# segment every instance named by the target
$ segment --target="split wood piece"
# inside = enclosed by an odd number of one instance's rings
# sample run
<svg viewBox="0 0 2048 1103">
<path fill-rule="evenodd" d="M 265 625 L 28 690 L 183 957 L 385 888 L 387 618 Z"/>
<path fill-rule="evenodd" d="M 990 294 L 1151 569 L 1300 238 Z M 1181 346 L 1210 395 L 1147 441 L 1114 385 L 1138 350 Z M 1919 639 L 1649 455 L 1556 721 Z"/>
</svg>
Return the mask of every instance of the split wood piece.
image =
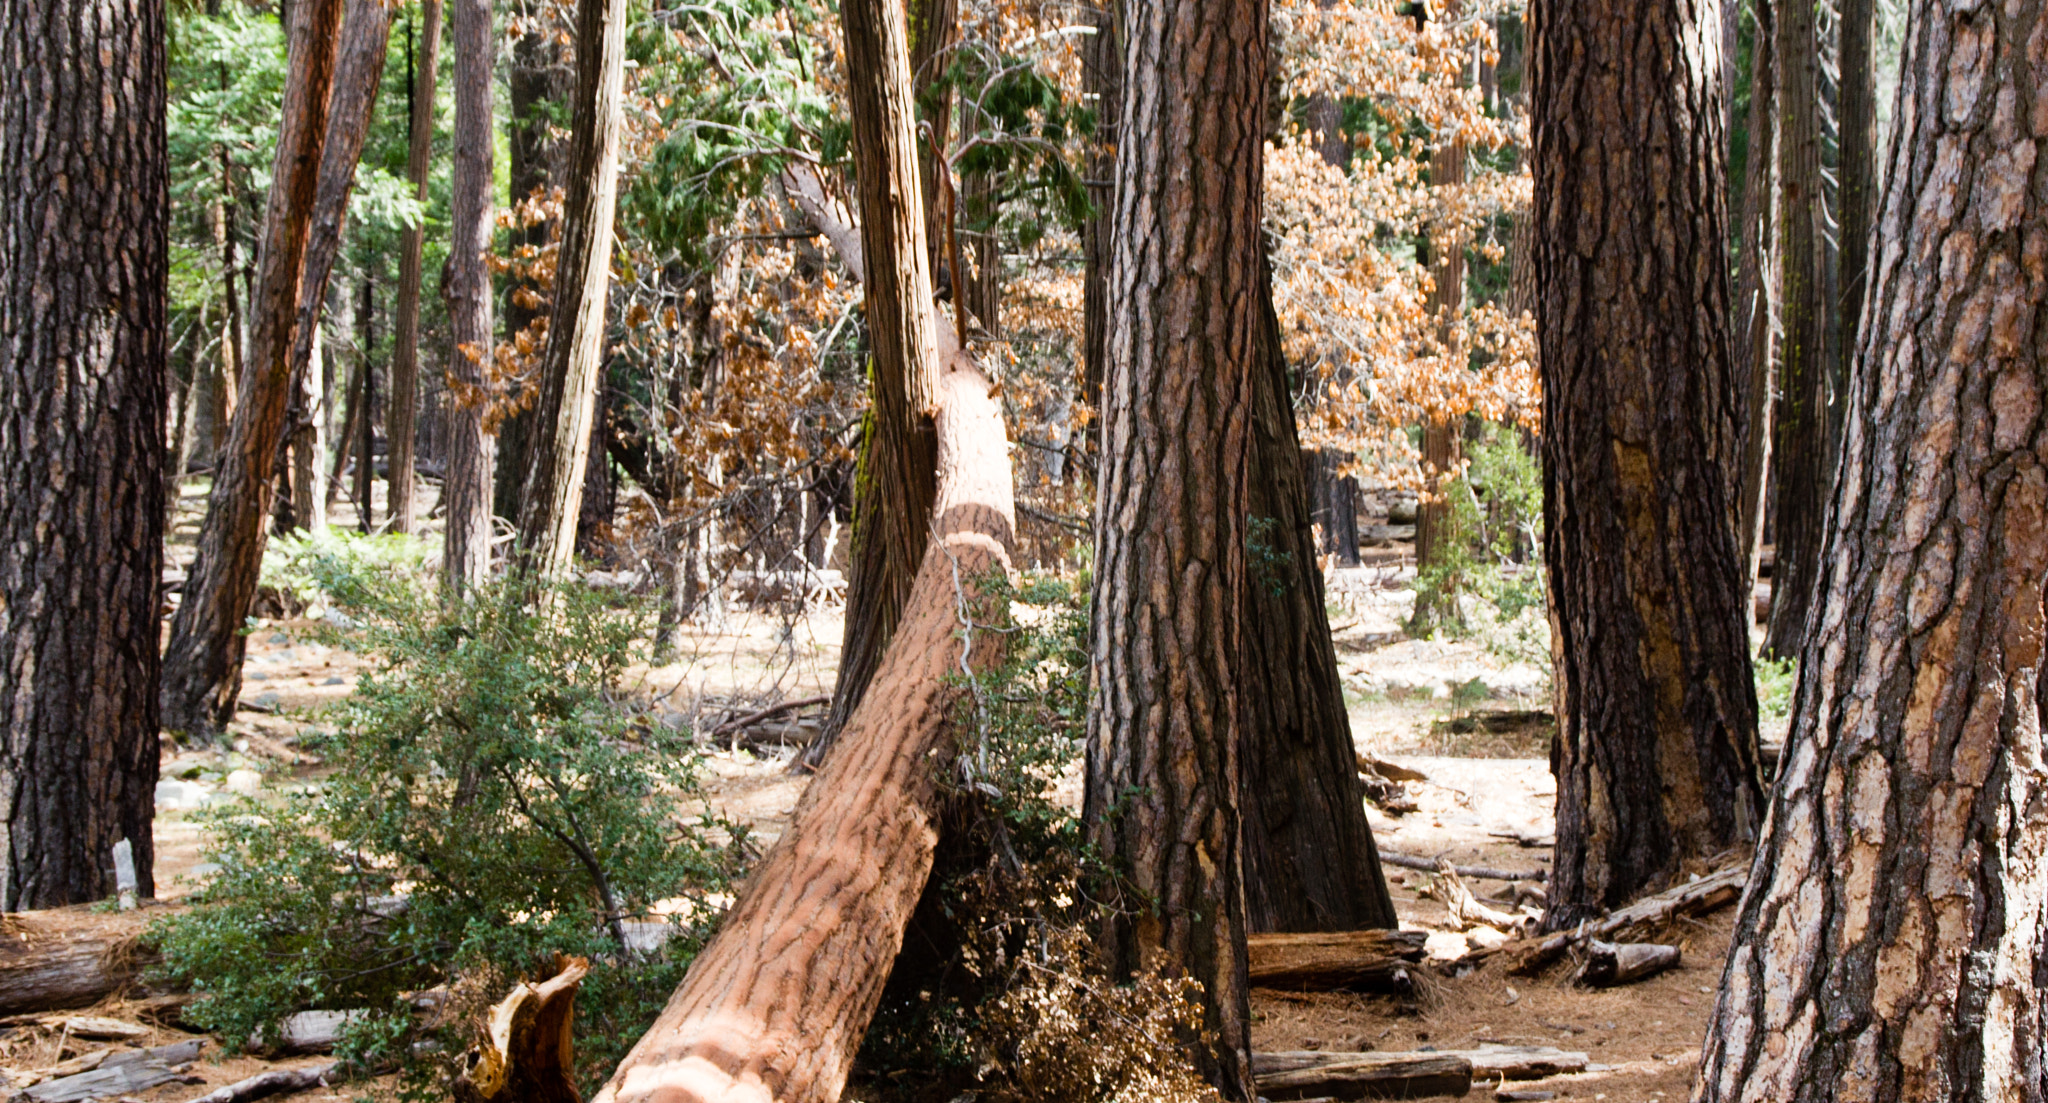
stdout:
<svg viewBox="0 0 2048 1103">
<path fill-rule="evenodd" d="M 989 379 L 969 357 L 955 350 L 943 362 L 936 415 L 939 469 L 932 532 L 907 605 L 873 682 L 792 814 L 790 827 L 762 861 L 664 1011 L 597 1097 L 597 1103 L 829 1101 L 839 1097 L 931 869 L 938 837 L 938 781 L 953 742 L 950 720 L 962 669 L 984 670 L 1001 658 L 1000 634 L 976 629 L 990 614 L 974 612 L 977 583 L 1007 569 L 1014 514 L 1007 439 Z M 939 325 L 942 352 L 952 340 Z"/>
<path fill-rule="evenodd" d="M 1432 886 L 1432 892 L 1445 903 L 1455 921 L 1464 929 L 1480 926 L 1489 926 L 1504 931 L 1515 931 L 1521 927 L 1525 917 L 1502 912 L 1478 901 L 1464 884 L 1454 867 L 1447 862 L 1440 862 Z"/>
<path fill-rule="evenodd" d="M 184 1076 L 183 1066 L 196 1059 L 204 1046 L 204 1039 L 193 1039 L 163 1047 L 115 1053 L 101 1060 L 93 1070 L 37 1084 L 19 1093 L 34 1103 L 75 1103 L 114 1096 L 135 1095 Z"/>
<path fill-rule="evenodd" d="M 1584 1072 L 1590 1061 L 1589 1054 L 1542 1046 L 1485 1045 L 1475 1049 L 1406 1053 L 1373 1051 L 1365 1054 L 1322 1051 L 1281 1051 L 1254 1054 L 1253 1064 L 1255 1073 L 1274 1073 L 1305 1070 L 1346 1063 L 1363 1056 L 1407 1057 L 1453 1056 L 1470 1062 L 1473 1079 L 1483 1082 L 1497 1082 L 1503 1080 L 1534 1080 L 1556 1075 Z"/>
<path fill-rule="evenodd" d="M 339 1070 L 337 1061 L 298 1069 L 276 1069 L 227 1085 L 206 1094 L 195 1097 L 185 1103 L 252 1103 L 257 1100 L 326 1086 Z"/>
<path fill-rule="evenodd" d="M 710 731 L 709 736 L 713 738 L 744 729 L 760 722 L 788 712 L 830 704 L 830 694 L 786 701 L 722 723 Z"/>
<path fill-rule="evenodd" d="M 1371 1099 L 1400 1099 L 1434 1095 L 1465 1095 L 1469 1090 L 1474 1076 L 1473 1064 L 1464 1057 L 1446 1053 L 1357 1053 L 1353 1054 L 1253 1055 L 1254 1082 L 1261 1096 L 1274 1101 L 1303 1101 L 1318 1097 L 1346 1100 Z M 1265 1062 L 1274 1057 L 1314 1056 L 1323 1059 L 1313 1064 L 1262 1071 Z"/>
<path fill-rule="evenodd" d="M 1371 930 L 1346 932 L 1282 933 L 1253 933 L 1247 935 L 1250 985 L 1261 988 L 1299 990 L 1352 989 L 1405 994 L 1413 989 L 1411 967 L 1422 959 L 1425 934 L 1418 931 Z"/>
<path fill-rule="evenodd" d="M 1572 930 L 1554 933 L 1523 950 L 1508 971 L 1524 975 L 1539 971 L 1562 957 L 1573 945 L 1594 939 L 1610 939 L 1627 930 L 1655 926 L 1677 918 L 1703 915 L 1735 903 L 1740 898 L 1749 871 L 1746 860 L 1689 883 L 1644 898 L 1614 912 L 1599 921 L 1582 924 Z"/>
<path fill-rule="evenodd" d="M 134 913 L 89 917 L 75 909 L 18 913 L 0 918 L 0 1015 L 89 1007 L 125 989 L 153 959 L 139 948 L 137 939 L 144 922 Z"/>
<path fill-rule="evenodd" d="M 62 1022 L 62 1029 L 72 1037 L 90 1040 L 107 1040 L 130 1041 L 146 1037 L 150 1034 L 149 1028 L 119 1020 L 100 1017 L 77 1016 L 65 1018 Z"/>
<path fill-rule="evenodd" d="M 1460 877 L 1508 881 L 1547 881 L 1548 872 L 1543 870 L 1518 871 L 1474 866 L 1451 866 Z M 1442 858 L 1429 858 L 1382 850 L 1379 855 L 1383 863 L 1411 869 L 1435 872 L 1442 868 L 1443 862 Z"/>
<path fill-rule="evenodd" d="M 1592 986 L 1609 987 L 1632 983 L 1679 965 L 1681 954 L 1679 947 L 1652 943 L 1611 943 L 1594 940 L 1588 943 L 1588 956 L 1579 978 L 1580 982 Z"/>
<path fill-rule="evenodd" d="M 455 1082 L 453 1095 L 461 1103 L 581 1103 L 575 1087 L 572 1028 L 576 991 L 589 970 L 588 960 L 572 957 L 560 963 L 556 976 L 540 984 L 521 983 L 489 1013 L 484 1042 L 463 1054 L 463 1070 Z"/>
</svg>

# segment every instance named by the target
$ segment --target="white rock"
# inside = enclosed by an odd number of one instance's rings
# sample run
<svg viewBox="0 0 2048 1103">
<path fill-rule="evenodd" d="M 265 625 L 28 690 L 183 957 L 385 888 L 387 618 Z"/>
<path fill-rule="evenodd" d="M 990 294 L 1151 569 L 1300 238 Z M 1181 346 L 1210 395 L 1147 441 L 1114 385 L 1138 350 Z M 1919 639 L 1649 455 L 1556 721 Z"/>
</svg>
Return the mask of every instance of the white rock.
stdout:
<svg viewBox="0 0 2048 1103">
<path fill-rule="evenodd" d="M 226 778 L 226 785 L 228 790 L 239 795 L 252 797 L 258 794 L 263 786 L 263 777 L 257 770 L 244 768 L 231 771 Z"/>
<path fill-rule="evenodd" d="M 155 793 L 156 806 L 163 810 L 190 810 L 204 807 L 213 793 L 205 786 L 195 781 L 163 780 L 158 782 Z"/>
</svg>

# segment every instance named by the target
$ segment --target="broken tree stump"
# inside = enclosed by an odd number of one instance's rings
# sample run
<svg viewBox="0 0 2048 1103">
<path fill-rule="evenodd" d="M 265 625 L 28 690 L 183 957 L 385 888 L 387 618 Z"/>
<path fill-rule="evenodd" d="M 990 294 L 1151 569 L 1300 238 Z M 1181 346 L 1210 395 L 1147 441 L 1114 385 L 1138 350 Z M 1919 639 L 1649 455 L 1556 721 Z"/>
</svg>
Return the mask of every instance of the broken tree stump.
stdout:
<svg viewBox="0 0 2048 1103">
<path fill-rule="evenodd" d="M 939 775 L 951 758 L 950 716 L 963 663 L 980 671 L 1000 659 L 1000 634 L 982 629 L 991 614 L 975 611 L 977 585 L 992 572 L 1007 572 L 1014 513 L 1008 443 L 990 382 L 969 357 L 950 347 L 942 325 L 938 411 L 938 487 L 929 542 L 902 618 L 871 685 L 799 802 L 788 829 L 761 863 L 657 1021 L 623 1061 L 595 1103 L 768 1103 L 830 1103 L 841 1092 L 934 861 Z"/>
<path fill-rule="evenodd" d="M 1412 989 L 1411 969 L 1424 955 L 1424 932 L 1414 931 L 1367 930 L 1350 932 L 1254 933 L 1247 936 L 1250 985 L 1254 987 L 1302 991 L 1348 989 L 1405 994 Z"/>
<path fill-rule="evenodd" d="M 1679 965 L 1681 953 L 1678 947 L 1651 943 L 1612 943 L 1593 940 L 1588 943 L 1588 955 L 1579 978 L 1580 982 L 1589 986 L 1608 987 L 1630 984 Z"/>
<path fill-rule="evenodd" d="M 1314 1053 L 1253 1054 L 1253 1079 L 1260 1095 L 1276 1102 L 1330 1098 L 1339 1100 L 1398 1099 L 1436 1095 L 1464 1095 L 1469 1091 L 1475 1071 L 1466 1057 L 1449 1053 Z"/>
<path fill-rule="evenodd" d="M 136 912 L 97 915 L 82 907 L 0 915 L 0 1015 L 89 1007 L 125 989 L 153 959 L 139 948 L 138 939 L 144 924 Z"/>
<path fill-rule="evenodd" d="M 573 1020 L 575 994 L 590 965 L 582 958 L 562 960 L 555 976 L 539 984 L 521 983 L 489 1013 L 484 1042 L 463 1054 L 463 1070 L 455 1081 L 453 1093 L 459 1103 L 582 1103 L 574 1085 Z"/>
</svg>

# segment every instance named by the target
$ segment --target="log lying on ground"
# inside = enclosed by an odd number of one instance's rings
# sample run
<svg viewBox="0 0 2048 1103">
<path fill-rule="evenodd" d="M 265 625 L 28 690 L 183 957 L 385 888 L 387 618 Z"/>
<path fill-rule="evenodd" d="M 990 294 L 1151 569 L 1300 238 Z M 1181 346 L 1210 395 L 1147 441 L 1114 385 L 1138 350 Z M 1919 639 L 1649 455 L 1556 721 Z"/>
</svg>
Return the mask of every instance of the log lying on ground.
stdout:
<svg viewBox="0 0 2048 1103">
<path fill-rule="evenodd" d="M 204 1045 L 203 1039 L 193 1039 L 166 1046 L 113 1053 L 97 1063 L 92 1070 L 35 1084 L 19 1093 L 33 1103 L 76 1103 L 115 1096 L 132 1096 L 180 1078 L 186 1066 L 198 1057 Z"/>
<path fill-rule="evenodd" d="M 933 864 L 938 774 L 950 761 L 949 715 L 963 664 L 982 670 L 1000 657 L 999 634 L 967 627 L 978 581 L 1008 567 L 1007 547 L 1013 527 L 1012 479 L 1003 425 L 986 376 L 956 348 L 943 362 L 937 423 L 939 476 L 932 531 L 907 607 L 873 682 L 794 811 L 789 828 L 758 867 L 662 1014 L 622 1063 L 595 1103 L 656 1103 L 832 1100 L 838 1098 Z"/>
<path fill-rule="evenodd" d="M 1465 1095 L 1474 1079 L 1474 1066 L 1466 1057 L 1448 1053 L 1364 1053 L 1254 1054 L 1253 1079 L 1260 1095 L 1275 1102 L 1331 1098 L 1341 1100 L 1374 1099 L 1401 1099 L 1434 1095 Z"/>
<path fill-rule="evenodd" d="M 1579 977 L 1580 982 L 1591 986 L 1608 987 L 1629 984 L 1679 965 L 1681 953 L 1678 947 L 1651 943 L 1611 943 L 1592 939 L 1588 944 L 1588 955 Z"/>
<path fill-rule="evenodd" d="M 1247 935 L 1250 984 L 1255 987 L 1301 991 L 1347 989 L 1402 993 L 1412 990 L 1411 968 L 1423 958 L 1425 933 L 1418 931 L 1369 930 L 1348 932 L 1254 933 Z"/>
<path fill-rule="evenodd" d="M 1683 917 L 1703 915 L 1733 904 L 1741 897 L 1749 866 L 1746 862 L 1720 870 L 1700 879 L 1639 900 L 1595 922 L 1583 924 L 1571 930 L 1554 933 L 1521 951 L 1509 970 L 1520 975 L 1537 972 L 1554 962 L 1575 944 L 1596 939 L 1610 939 L 1630 929 L 1649 927 Z"/>
<path fill-rule="evenodd" d="M 1461 877 L 1508 881 L 1547 881 L 1547 870 L 1509 870 L 1476 866 L 1452 866 L 1453 870 Z M 1444 860 L 1381 850 L 1380 855 L 1382 863 L 1400 867 L 1431 872 L 1439 872 Z"/>
<path fill-rule="evenodd" d="M 590 970 L 587 960 L 574 958 L 560 962 L 555 977 L 537 985 L 523 982 L 493 1008 L 487 1019 L 485 1040 L 465 1053 L 453 1093 L 459 1103 L 581 1103 L 575 1086 L 572 1037 L 574 1002 L 580 983 Z"/>
<path fill-rule="evenodd" d="M 1502 912 L 1478 901 L 1464 884 L 1455 869 L 1447 862 L 1440 862 L 1428 892 L 1443 902 L 1461 930 L 1483 925 L 1510 932 L 1520 929 L 1526 917 Z"/>
<path fill-rule="evenodd" d="M 1254 1074 L 1304 1071 L 1344 1065 L 1369 1056 L 1389 1058 L 1457 1057 L 1470 1063 L 1472 1080 L 1489 1083 L 1505 1080 L 1535 1080 L 1555 1075 L 1583 1072 L 1589 1063 L 1589 1054 L 1542 1046 L 1487 1045 L 1476 1049 L 1420 1053 L 1373 1052 L 1285 1051 L 1258 1053 L 1253 1056 Z"/>
<path fill-rule="evenodd" d="M 245 1079 L 193 1098 L 185 1103 L 252 1103 L 256 1100 L 325 1086 L 338 1073 L 339 1065 L 336 1061 L 297 1069 L 275 1069 Z"/>
<path fill-rule="evenodd" d="M 95 915 L 78 908 L 0 915 L 0 1015 L 89 1007 L 127 988 L 151 959 L 139 949 L 137 940 L 144 924 L 137 912 Z"/>
</svg>

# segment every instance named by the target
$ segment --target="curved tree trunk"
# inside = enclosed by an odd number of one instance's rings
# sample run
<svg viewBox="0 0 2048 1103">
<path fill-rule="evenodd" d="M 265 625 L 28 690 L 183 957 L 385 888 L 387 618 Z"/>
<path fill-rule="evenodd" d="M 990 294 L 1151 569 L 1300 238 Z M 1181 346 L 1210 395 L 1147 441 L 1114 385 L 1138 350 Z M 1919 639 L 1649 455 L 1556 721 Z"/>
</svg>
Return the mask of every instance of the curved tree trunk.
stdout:
<svg viewBox="0 0 2048 1103">
<path fill-rule="evenodd" d="M 907 26 L 901 4 L 848 3 L 842 6 L 858 190 L 865 312 L 874 351 L 871 363 L 871 409 L 866 420 L 857 476 L 843 647 L 832 706 L 820 736 L 798 757 L 797 766 L 815 768 L 851 719 L 894 634 L 928 538 L 936 448 L 931 412 L 936 398 L 937 340 L 923 211 L 911 202 L 920 192 Z"/>
<path fill-rule="evenodd" d="M 1771 458 L 1775 556 L 1772 577 L 1772 603 L 1764 651 L 1778 658 L 1799 654 L 1819 559 L 1822 518 L 1828 496 L 1827 383 L 1830 367 L 1825 358 L 1825 331 L 1828 317 L 1820 233 L 1823 200 L 1819 111 L 1819 52 L 1814 3 L 1784 3 L 1776 13 L 1775 62 L 1778 86 L 1780 211 L 1778 268 L 1782 325 Z"/>
<path fill-rule="evenodd" d="M 1159 968 L 1199 980 L 1213 1046 L 1197 1045 L 1200 1065 L 1227 1099 L 1252 1100 L 1240 822 L 1240 759 L 1253 683 L 1243 670 L 1246 588 L 1259 583 L 1248 553 L 1254 415 L 1269 354 L 1261 306 L 1266 286 L 1260 230 L 1268 66 L 1265 5 L 1259 0 L 1170 0 L 1123 9 L 1126 60 L 1108 301 L 1113 319 L 1107 346 L 1094 608 L 1095 697 L 1091 706 L 1084 816 L 1090 838 L 1120 877 L 1100 942 L 1114 972 Z"/>
<path fill-rule="evenodd" d="M 163 554 L 166 239 L 165 18 L 161 0 L 5 0 L 0 7 L 0 208 L 0 430 L 0 526 L 8 545 L 0 560 L 0 860 L 0 911 L 54 907 L 108 896 L 110 849 L 122 837 L 133 842 L 140 892 L 152 896 L 152 822 L 158 766 L 158 592 Z"/>
<path fill-rule="evenodd" d="M 938 840 L 938 780 L 952 758 L 951 717 L 966 630 L 969 664 L 981 670 L 1000 660 L 1001 636 L 971 630 L 1001 616 L 974 597 L 974 580 L 1009 568 L 1008 547 L 1014 526 L 1011 473 L 1001 413 L 987 379 L 967 356 L 949 350 L 936 421 L 939 448 L 934 527 L 903 619 L 872 687 L 793 813 L 791 825 L 746 885 L 662 1014 L 622 1063 L 595 1103 L 829 1103 L 839 1097 L 931 869 Z"/>
<path fill-rule="evenodd" d="M 455 122 L 451 192 L 451 234 L 447 294 L 453 342 L 448 361 L 447 452 L 442 494 L 445 516 L 442 585 L 452 593 L 471 589 L 486 581 L 491 557 L 494 439 L 485 431 L 486 373 L 494 349 L 492 287 L 486 258 L 493 232 L 493 72 L 496 42 L 490 0 L 452 0 Z"/>
<path fill-rule="evenodd" d="M 400 250 L 400 276 L 393 343 L 390 396 L 387 416 L 388 460 L 388 513 L 392 532 L 412 534 L 417 528 L 414 469 L 419 390 L 418 345 L 424 225 L 415 225 L 402 232 Z M 428 198 L 441 22 L 441 0 L 421 0 L 423 24 L 410 97 L 408 175 L 415 199 L 424 205 Z"/>
<path fill-rule="evenodd" d="M 1545 561 L 1549 585 L 1558 726 L 1551 763 L 1558 780 L 1556 856 L 1546 925 L 1556 930 L 1667 884 L 1691 863 L 1753 838 L 1762 803 L 1756 745 L 1756 710 L 1730 501 L 1738 426 L 1729 342 L 1718 65 L 1707 67 L 1719 29 L 1711 10 L 1673 0 L 1539 0 L 1531 12 L 1538 332 L 1544 393 Z"/>
<path fill-rule="evenodd" d="M 622 106 L 625 14 L 620 0 L 579 0 L 577 11 L 577 62 L 563 229 L 555 277 L 554 310 L 541 367 L 540 395 L 535 408 L 533 454 L 524 492 L 518 549 L 529 567 L 544 577 L 557 577 L 567 571 L 574 556 L 598 388 L 603 366 Z"/>
<path fill-rule="evenodd" d="M 1246 922 L 1248 931 L 1335 931 L 1396 927 L 1398 923 L 1364 810 L 1356 757 L 1324 599 L 1304 470 L 1269 277 L 1262 300 L 1261 334 L 1267 351 L 1257 377 L 1249 478 L 1249 513 L 1268 534 L 1261 556 L 1273 569 L 1268 579 L 1255 578 L 1242 590 L 1242 677 L 1260 689 L 1243 698 L 1240 801 Z"/>
<path fill-rule="evenodd" d="M 219 462 L 206 518 L 165 652 L 161 695 L 163 727 L 197 734 L 216 732 L 232 719 L 247 642 L 242 630 L 259 581 L 266 526 L 276 497 L 274 474 L 290 396 L 292 354 L 299 299 L 327 131 L 330 89 L 333 83 L 342 0 L 301 0 L 292 7 L 290 58 L 276 160 L 266 212 L 258 282 L 251 303 L 253 334 L 226 450 Z"/>
<path fill-rule="evenodd" d="M 2048 577 L 2048 432 L 2041 419 L 2048 392 L 2048 112 L 2043 112 L 2048 21 L 2039 5 L 1954 5 L 1914 3 L 1902 66 L 1899 121 L 1873 246 L 1871 296 L 1850 386 L 1844 457 L 1830 512 L 1813 628 L 1804 646 L 1792 731 L 1703 1055 L 1697 1100 L 2038 1100 L 2048 1097 L 2041 979 L 2048 974 L 2048 790 L 2042 777 L 2044 577 Z"/>
</svg>

